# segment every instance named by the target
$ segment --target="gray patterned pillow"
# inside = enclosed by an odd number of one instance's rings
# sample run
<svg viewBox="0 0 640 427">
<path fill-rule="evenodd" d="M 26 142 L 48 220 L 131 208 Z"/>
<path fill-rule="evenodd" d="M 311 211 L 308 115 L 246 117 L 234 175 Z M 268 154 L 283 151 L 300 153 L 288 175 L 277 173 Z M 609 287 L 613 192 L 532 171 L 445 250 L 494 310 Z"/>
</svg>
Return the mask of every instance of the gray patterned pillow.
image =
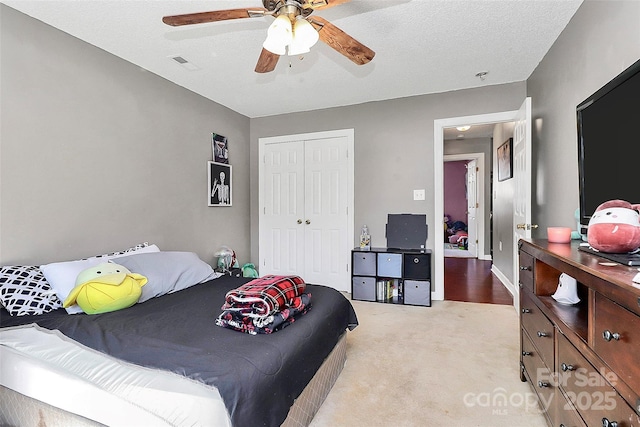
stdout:
<svg viewBox="0 0 640 427">
<path fill-rule="evenodd" d="M 63 307 L 61 302 L 45 278 L 39 267 L 35 266 L 2 266 L 0 269 L 0 300 L 2 304 L 12 316 L 35 315 L 44 313 Z"/>
</svg>

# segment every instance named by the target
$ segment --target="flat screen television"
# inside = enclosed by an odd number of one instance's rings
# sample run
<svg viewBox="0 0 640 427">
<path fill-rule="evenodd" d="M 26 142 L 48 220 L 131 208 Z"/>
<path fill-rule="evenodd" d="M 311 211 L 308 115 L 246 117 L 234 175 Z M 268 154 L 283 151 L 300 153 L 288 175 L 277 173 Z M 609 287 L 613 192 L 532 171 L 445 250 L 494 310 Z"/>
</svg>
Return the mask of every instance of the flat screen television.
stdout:
<svg viewBox="0 0 640 427">
<path fill-rule="evenodd" d="M 577 106 L 577 128 L 578 144 L 580 223 L 583 227 L 587 226 L 590 218 L 598 205 L 608 200 L 620 199 L 635 203 L 640 203 L 640 157 L 637 153 L 640 146 L 640 129 L 635 127 L 640 125 L 640 59 L 631 66 Z M 585 227 L 580 232 L 586 233 Z"/>
</svg>

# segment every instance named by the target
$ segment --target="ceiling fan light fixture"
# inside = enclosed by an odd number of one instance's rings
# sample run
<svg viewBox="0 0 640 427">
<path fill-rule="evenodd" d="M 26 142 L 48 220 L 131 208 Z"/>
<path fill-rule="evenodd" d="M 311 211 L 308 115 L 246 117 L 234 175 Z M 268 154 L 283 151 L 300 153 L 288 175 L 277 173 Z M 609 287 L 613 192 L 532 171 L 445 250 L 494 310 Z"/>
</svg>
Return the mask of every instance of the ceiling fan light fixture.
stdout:
<svg viewBox="0 0 640 427">
<path fill-rule="evenodd" d="M 291 44 L 293 37 L 293 30 L 291 21 L 287 15 L 279 15 L 270 26 L 267 33 L 267 37 L 263 45 L 264 48 L 275 54 L 281 55 L 285 54 L 287 45 Z"/>
<path fill-rule="evenodd" d="M 319 39 L 318 31 L 305 19 L 297 19 L 293 27 L 293 38 L 291 43 L 289 46 L 289 55 L 298 55 L 308 53 L 311 47 L 315 45 Z"/>
</svg>

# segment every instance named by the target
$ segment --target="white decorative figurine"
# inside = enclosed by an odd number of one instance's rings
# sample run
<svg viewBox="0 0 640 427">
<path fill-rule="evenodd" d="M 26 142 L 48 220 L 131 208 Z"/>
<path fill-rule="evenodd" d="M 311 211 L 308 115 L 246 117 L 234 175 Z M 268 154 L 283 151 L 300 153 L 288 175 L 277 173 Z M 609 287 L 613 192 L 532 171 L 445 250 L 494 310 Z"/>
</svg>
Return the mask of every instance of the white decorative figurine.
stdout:
<svg viewBox="0 0 640 427">
<path fill-rule="evenodd" d="M 571 305 L 576 304 L 581 301 L 577 294 L 577 280 L 570 276 L 565 273 L 561 273 L 559 280 L 559 285 L 555 292 L 552 296 L 558 303 L 566 305 Z"/>
</svg>

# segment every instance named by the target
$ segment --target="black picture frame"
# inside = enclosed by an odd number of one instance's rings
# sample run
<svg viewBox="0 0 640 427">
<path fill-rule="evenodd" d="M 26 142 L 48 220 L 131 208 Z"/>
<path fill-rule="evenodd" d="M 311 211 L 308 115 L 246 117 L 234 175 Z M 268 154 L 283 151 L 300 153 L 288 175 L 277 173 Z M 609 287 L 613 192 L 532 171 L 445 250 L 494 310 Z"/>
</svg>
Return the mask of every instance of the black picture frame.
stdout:
<svg viewBox="0 0 640 427">
<path fill-rule="evenodd" d="M 504 181 L 509 179 L 513 177 L 513 138 L 510 138 L 497 148 L 497 154 L 498 176 L 498 181 Z"/>
<path fill-rule="evenodd" d="M 226 137 L 212 132 L 212 142 L 211 140 L 212 147 L 213 161 L 218 163 L 229 164 L 228 141 Z"/>
<path fill-rule="evenodd" d="M 232 165 L 210 161 L 208 163 L 208 206 L 232 206 L 232 185 L 233 181 L 232 176 Z"/>
</svg>

